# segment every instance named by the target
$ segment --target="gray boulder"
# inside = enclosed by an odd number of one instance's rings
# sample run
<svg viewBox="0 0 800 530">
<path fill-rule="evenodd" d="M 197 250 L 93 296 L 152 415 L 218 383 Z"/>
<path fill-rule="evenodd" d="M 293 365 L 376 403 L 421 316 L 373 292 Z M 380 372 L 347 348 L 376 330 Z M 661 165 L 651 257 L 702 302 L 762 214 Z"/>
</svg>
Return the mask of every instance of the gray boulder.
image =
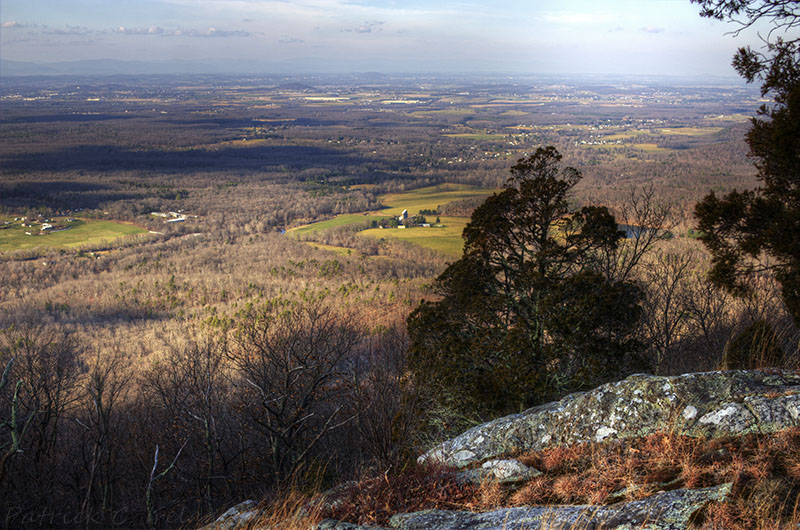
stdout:
<svg viewBox="0 0 800 530">
<path fill-rule="evenodd" d="M 731 484 L 725 484 L 716 487 L 694 490 L 683 489 L 659 493 L 642 500 L 607 506 L 584 505 L 580 506 L 544 506 L 509 508 L 483 513 L 456 511 L 432 510 L 393 516 L 390 521 L 391 528 L 402 530 L 501 530 L 513 528 L 532 530 L 686 530 L 692 516 L 710 502 L 722 502 L 730 494 Z"/>
<path fill-rule="evenodd" d="M 258 502 L 251 500 L 246 500 L 230 508 L 220 516 L 213 522 L 201 528 L 200 530 L 233 530 L 248 527 L 252 520 L 262 515 L 261 511 L 257 509 Z"/>
<path fill-rule="evenodd" d="M 480 468 L 463 471 L 456 475 L 456 479 L 462 482 L 479 484 L 485 481 L 495 481 L 502 484 L 512 484 L 521 482 L 525 482 L 542 474 L 537 469 L 527 466 L 514 459 L 503 459 L 501 460 L 490 460 L 483 463 Z"/>
<path fill-rule="evenodd" d="M 676 376 L 633 375 L 622 381 L 601 386 L 589 392 L 572 394 L 558 401 L 539 406 L 477 426 L 427 452 L 419 458 L 420 463 L 435 462 L 461 467 L 515 452 L 545 449 L 552 446 L 640 437 L 666 430 L 685 435 L 711 437 L 774 432 L 800 424 L 800 375 L 792 372 L 726 371 L 687 374 Z"/>
</svg>

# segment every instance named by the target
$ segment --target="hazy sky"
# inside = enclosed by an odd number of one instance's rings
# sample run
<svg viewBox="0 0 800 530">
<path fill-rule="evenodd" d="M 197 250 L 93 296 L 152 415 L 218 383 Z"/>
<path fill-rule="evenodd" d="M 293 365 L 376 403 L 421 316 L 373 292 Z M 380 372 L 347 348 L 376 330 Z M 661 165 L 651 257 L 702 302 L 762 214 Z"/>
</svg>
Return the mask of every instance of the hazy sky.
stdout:
<svg viewBox="0 0 800 530">
<path fill-rule="evenodd" d="M 685 0 L 500 0 L 481 2 L 470 0 L 61 0 L 0 0 L 0 57 L 11 60 L 49 62 L 90 59 L 220 61 L 246 61 L 305 65 L 313 62 L 330 71 L 433 72 L 499 72 L 708 75 L 735 75 L 729 63 L 737 45 L 758 42 L 753 32 L 735 39 L 725 33 L 735 28 L 725 23 L 699 18 L 697 6 Z"/>
</svg>

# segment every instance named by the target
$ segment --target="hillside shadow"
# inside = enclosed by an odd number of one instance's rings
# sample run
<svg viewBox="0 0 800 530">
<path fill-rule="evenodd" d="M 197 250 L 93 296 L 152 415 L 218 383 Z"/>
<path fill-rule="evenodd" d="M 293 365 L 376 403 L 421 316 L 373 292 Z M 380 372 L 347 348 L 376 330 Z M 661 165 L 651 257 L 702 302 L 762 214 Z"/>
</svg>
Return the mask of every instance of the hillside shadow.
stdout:
<svg viewBox="0 0 800 530">
<path fill-rule="evenodd" d="M 45 123 L 68 122 L 88 122 L 118 120 L 125 120 L 138 118 L 142 117 L 134 114 L 129 115 L 121 114 L 55 114 L 53 115 L 15 116 L 4 119 L 0 118 L 0 125 L 7 124 L 24 124 Z"/>
<path fill-rule="evenodd" d="M 91 145 L 65 148 L 56 151 L 7 155 L 0 157 L 0 166 L 7 171 L 54 171 L 75 170 L 105 172 L 124 170 L 153 171 L 157 170 L 172 173 L 188 173 L 217 170 L 268 170 L 282 167 L 296 170 L 314 167 L 337 167 L 362 164 L 371 160 L 346 151 L 310 146 L 276 146 L 228 147 L 215 150 L 157 151 L 134 151 L 114 146 Z"/>
<path fill-rule="evenodd" d="M 98 208 L 104 203 L 116 201 L 142 198 L 143 191 L 139 190 L 120 190 L 109 185 L 76 181 L 52 180 L 16 180 L 12 182 L 0 182 L 0 199 L 3 205 L 10 207 L 29 207 L 48 206 L 65 209 L 86 208 Z"/>
</svg>

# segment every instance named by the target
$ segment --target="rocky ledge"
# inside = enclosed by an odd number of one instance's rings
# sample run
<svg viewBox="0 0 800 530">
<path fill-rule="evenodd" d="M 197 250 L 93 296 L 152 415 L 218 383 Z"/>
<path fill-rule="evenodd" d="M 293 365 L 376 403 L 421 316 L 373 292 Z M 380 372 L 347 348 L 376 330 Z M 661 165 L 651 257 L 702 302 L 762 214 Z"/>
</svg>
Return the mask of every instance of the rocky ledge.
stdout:
<svg viewBox="0 0 800 530">
<path fill-rule="evenodd" d="M 585 530 L 684 530 L 690 522 L 708 503 L 723 501 L 730 492 L 731 484 L 724 484 L 716 487 L 693 490 L 683 489 L 660 493 L 642 500 L 607 506 L 579 505 L 573 506 L 546 506 L 507 508 L 483 513 L 460 511 L 430 510 L 413 513 L 396 515 L 390 519 L 390 528 L 396 530 L 502 530 L 521 527 L 527 530 L 571 530 L 579 528 Z M 360 526 L 328 520 L 317 525 L 316 530 L 389 530 L 381 527 Z"/>
<path fill-rule="evenodd" d="M 561 400 L 532 408 L 522 413 L 506 416 L 475 427 L 427 452 L 419 458 L 420 463 L 439 463 L 456 467 L 464 467 L 503 455 L 573 444 L 643 437 L 661 431 L 691 436 L 713 437 L 773 432 L 800 425 L 800 374 L 792 372 L 726 371 L 687 374 L 676 376 L 633 375 L 619 382 L 603 385 L 589 392 L 572 394 Z"/>
<path fill-rule="evenodd" d="M 575 444 L 639 438 L 659 432 L 706 438 L 775 432 L 800 425 L 800 373 L 783 371 L 726 371 L 688 374 L 672 377 L 633 375 L 622 381 L 601 386 L 592 391 L 570 395 L 559 401 L 540 406 L 477 426 L 427 452 L 419 458 L 420 463 L 436 463 L 463 469 L 454 475 L 456 480 L 471 482 L 490 480 L 508 484 L 523 482 L 537 476 L 539 472 L 512 458 L 519 453 Z M 499 509 L 482 513 L 436 510 L 397 514 L 389 520 L 389 527 L 398 530 L 500 530 L 505 528 L 607 530 L 684 530 L 708 503 L 724 501 L 731 493 L 731 483 L 700 489 L 674 489 L 660 492 L 643 499 L 606 505 L 531 506 Z M 231 510 L 207 528 L 234 528 L 253 523 L 253 504 L 244 504 Z M 327 520 L 316 525 L 317 530 L 365 530 L 378 528 Z M 678 484 L 666 483 L 662 489 L 668 490 Z"/>
</svg>

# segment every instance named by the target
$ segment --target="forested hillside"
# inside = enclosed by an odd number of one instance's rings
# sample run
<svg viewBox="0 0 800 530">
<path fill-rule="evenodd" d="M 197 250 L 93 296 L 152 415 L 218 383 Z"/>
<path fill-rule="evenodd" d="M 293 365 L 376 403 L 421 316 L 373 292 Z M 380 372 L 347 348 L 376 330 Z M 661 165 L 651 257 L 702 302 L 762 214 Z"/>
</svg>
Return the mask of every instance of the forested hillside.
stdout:
<svg viewBox="0 0 800 530">
<path fill-rule="evenodd" d="M 780 295 L 780 284 L 767 270 L 749 278 L 748 296 L 737 296 L 705 280 L 713 257 L 702 246 L 691 210 L 707 192 L 752 188 L 758 182 L 743 138 L 760 96 L 750 87 L 582 80 L 447 78 L 344 79 L 331 76 L 236 78 L 235 77 L 4 78 L 0 95 L 0 309 L 0 500 L 3 527 L 172 528 L 195 524 L 246 498 L 274 498 L 291 487 L 306 492 L 370 474 L 393 476 L 434 442 L 492 414 L 510 412 L 637 371 L 669 375 L 720 367 L 798 366 L 797 331 Z M 539 210 L 523 211 L 544 192 L 533 176 L 551 177 L 543 152 L 564 172 L 551 182 L 559 191 Z M 449 242 L 424 243 L 425 230 L 438 230 Z M 408 209 L 419 225 L 405 227 L 396 210 Z M 535 228 L 529 239 L 513 240 L 530 220 Z M 531 277 L 527 261 L 541 265 L 542 277 Z M 516 251 L 520 258 L 505 270 L 504 256 Z M 506 273 L 504 285 L 485 281 Z M 510 285 L 534 296 L 519 298 Z"/>
</svg>

